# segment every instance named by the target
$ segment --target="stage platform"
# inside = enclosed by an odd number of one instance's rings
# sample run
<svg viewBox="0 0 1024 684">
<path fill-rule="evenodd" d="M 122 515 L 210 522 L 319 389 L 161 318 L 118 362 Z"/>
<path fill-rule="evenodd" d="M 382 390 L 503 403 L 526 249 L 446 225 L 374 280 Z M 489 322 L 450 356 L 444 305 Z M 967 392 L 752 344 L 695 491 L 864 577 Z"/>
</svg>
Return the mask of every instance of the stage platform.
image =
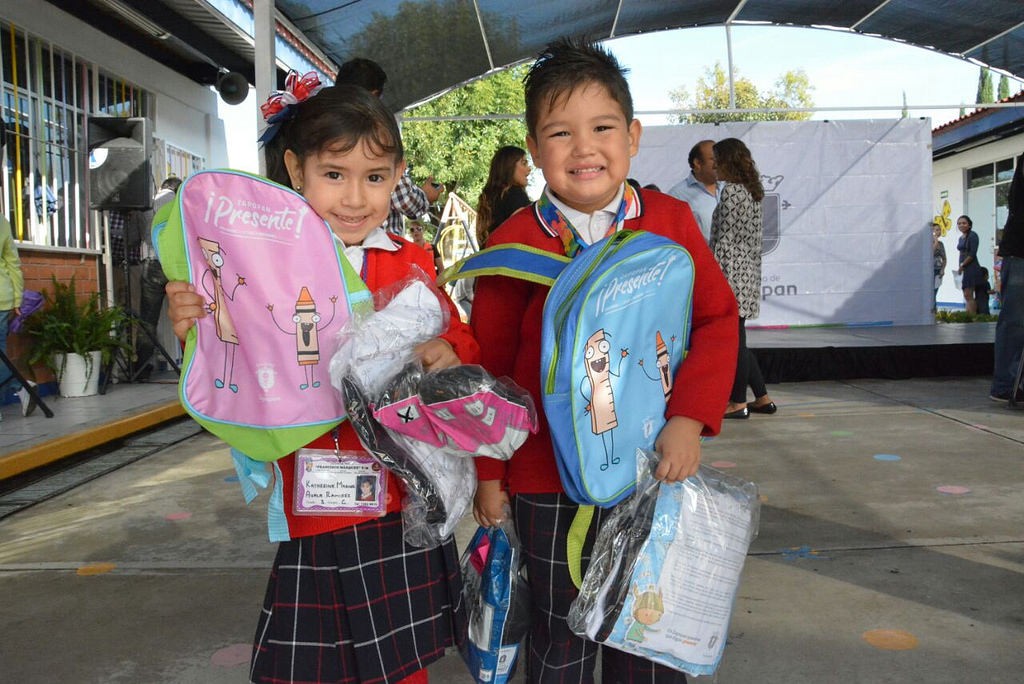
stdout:
<svg viewBox="0 0 1024 684">
<path fill-rule="evenodd" d="M 996 323 L 947 323 L 913 326 L 810 327 L 804 328 L 760 329 L 747 325 L 748 346 L 754 351 L 767 383 L 853 379 L 861 378 L 899 379 L 950 376 L 968 376 L 991 375 L 993 366 L 993 344 Z"/>
</svg>

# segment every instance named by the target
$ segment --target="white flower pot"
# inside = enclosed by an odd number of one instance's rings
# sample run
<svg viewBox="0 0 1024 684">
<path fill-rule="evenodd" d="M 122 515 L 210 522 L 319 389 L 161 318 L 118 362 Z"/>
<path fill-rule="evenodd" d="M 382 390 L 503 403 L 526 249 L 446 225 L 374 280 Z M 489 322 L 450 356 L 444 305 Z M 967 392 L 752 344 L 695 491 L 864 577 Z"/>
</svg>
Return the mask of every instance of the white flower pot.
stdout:
<svg viewBox="0 0 1024 684">
<path fill-rule="evenodd" d="M 89 360 L 78 354 L 54 355 L 54 365 L 58 370 L 58 380 L 61 397 L 75 397 L 90 396 L 98 394 L 98 383 L 101 372 L 102 353 L 98 351 L 89 352 Z"/>
</svg>

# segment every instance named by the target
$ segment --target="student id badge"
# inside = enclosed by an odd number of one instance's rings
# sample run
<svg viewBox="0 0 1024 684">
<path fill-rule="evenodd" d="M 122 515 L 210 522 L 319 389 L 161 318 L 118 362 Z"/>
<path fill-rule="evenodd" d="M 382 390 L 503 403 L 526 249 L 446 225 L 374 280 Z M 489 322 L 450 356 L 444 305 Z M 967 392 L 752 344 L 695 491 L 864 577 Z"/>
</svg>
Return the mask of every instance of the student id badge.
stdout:
<svg viewBox="0 0 1024 684">
<path fill-rule="evenodd" d="M 386 514 L 387 494 L 387 472 L 376 460 L 362 452 L 304 448 L 296 451 L 295 468 L 295 485 L 293 513 L 297 515 L 354 516 L 382 516 Z"/>
</svg>

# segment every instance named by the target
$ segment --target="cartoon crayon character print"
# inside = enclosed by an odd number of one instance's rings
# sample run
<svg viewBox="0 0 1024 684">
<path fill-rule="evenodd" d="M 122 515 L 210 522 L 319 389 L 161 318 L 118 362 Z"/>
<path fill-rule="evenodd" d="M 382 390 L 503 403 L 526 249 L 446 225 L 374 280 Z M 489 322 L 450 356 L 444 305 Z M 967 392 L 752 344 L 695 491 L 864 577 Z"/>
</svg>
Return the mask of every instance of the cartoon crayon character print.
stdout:
<svg viewBox="0 0 1024 684">
<path fill-rule="evenodd" d="M 601 436 L 605 454 L 605 462 L 600 466 L 600 470 L 607 470 L 610 465 L 618 464 L 621 460 L 614 455 L 614 436 L 613 431 L 618 425 L 614 395 L 611 382 L 611 376 L 620 377 L 622 363 L 629 353 L 628 349 L 621 349 L 618 368 L 612 372 L 611 365 L 609 334 L 600 328 L 588 339 L 585 347 L 584 362 L 586 378 L 581 381 L 580 392 L 589 403 L 584 409 L 590 414 L 592 433 Z M 590 395 L 587 394 L 585 385 L 589 385 Z"/>
<path fill-rule="evenodd" d="M 318 325 L 322 318 L 307 287 L 303 285 L 296 301 L 292 321 L 295 325 L 294 330 L 288 330 L 278 323 L 274 315 L 274 304 L 268 303 L 267 308 L 276 327 L 284 333 L 295 336 L 297 363 L 304 373 L 303 381 L 299 386 L 300 390 L 320 387 L 321 383 L 315 379 L 314 370 L 320 362 L 320 347 L 318 333 L 326 328 L 332 323 L 336 313 L 337 296 L 331 296 L 332 311 L 330 319 L 321 326 Z"/>
<path fill-rule="evenodd" d="M 664 605 L 661 591 L 653 588 L 653 587 L 639 593 L 634 586 L 635 601 L 632 612 L 633 621 L 624 638 L 629 641 L 643 642 L 646 631 L 656 631 L 651 626 L 658 622 L 664 614 Z"/>
<path fill-rule="evenodd" d="M 670 400 L 673 380 L 671 373 L 670 362 L 672 350 L 666 343 L 660 331 L 656 331 L 656 343 L 655 347 L 656 353 L 656 375 L 654 376 L 648 373 L 644 363 L 644 358 L 639 360 L 638 364 L 642 369 L 646 377 L 654 381 L 659 381 L 661 384 L 666 404 Z M 673 336 L 669 339 L 674 346 L 677 337 Z"/>
<path fill-rule="evenodd" d="M 238 288 L 246 285 L 245 278 L 236 272 L 236 281 L 229 292 L 224 288 L 223 278 L 224 254 L 218 242 L 200 237 L 198 241 L 208 268 L 201 277 L 201 283 L 208 297 L 212 300 L 207 305 L 207 309 L 213 316 L 217 337 L 225 344 L 224 357 L 221 376 L 214 379 L 215 388 L 221 389 L 227 386 L 233 394 L 238 392 L 238 385 L 232 381 L 236 352 L 240 341 L 234 324 L 225 302 L 233 301 Z M 208 275 L 213 282 L 208 286 Z"/>
</svg>

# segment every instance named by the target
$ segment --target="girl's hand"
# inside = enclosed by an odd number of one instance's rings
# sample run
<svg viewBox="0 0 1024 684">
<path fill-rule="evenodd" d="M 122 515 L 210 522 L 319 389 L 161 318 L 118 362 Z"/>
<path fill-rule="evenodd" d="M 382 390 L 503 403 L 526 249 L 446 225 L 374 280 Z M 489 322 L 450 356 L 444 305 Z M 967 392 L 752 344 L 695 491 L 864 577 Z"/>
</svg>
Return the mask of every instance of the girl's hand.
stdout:
<svg viewBox="0 0 1024 684">
<path fill-rule="evenodd" d="M 508 493 L 504 491 L 500 480 L 487 480 L 478 482 L 477 490 L 474 499 L 473 515 L 478 524 L 484 527 L 491 527 L 495 526 L 503 521 L 509 505 Z"/>
<path fill-rule="evenodd" d="M 457 365 L 461 363 L 452 346 L 446 340 L 439 338 L 434 338 L 415 347 L 414 351 L 426 371 L 439 370 Z"/>
<path fill-rule="evenodd" d="M 661 458 L 655 473 L 655 478 L 670 483 L 682 480 L 696 473 L 700 462 L 700 436 L 703 426 L 699 421 L 683 416 L 672 416 L 662 429 L 655 443 L 655 448 Z"/>
<path fill-rule="evenodd" d="M 207 309 L 205 299 L 195 292 L 194 288 L 190 283 L 182 281 L 169 281 L 165 287 L 168 303 L 168 317 L 171 321 L 174 333 L 180 341 L 184 341 L 188 331 L 195 323 L 197 319 L 204 317 Z"/>
</svg>

